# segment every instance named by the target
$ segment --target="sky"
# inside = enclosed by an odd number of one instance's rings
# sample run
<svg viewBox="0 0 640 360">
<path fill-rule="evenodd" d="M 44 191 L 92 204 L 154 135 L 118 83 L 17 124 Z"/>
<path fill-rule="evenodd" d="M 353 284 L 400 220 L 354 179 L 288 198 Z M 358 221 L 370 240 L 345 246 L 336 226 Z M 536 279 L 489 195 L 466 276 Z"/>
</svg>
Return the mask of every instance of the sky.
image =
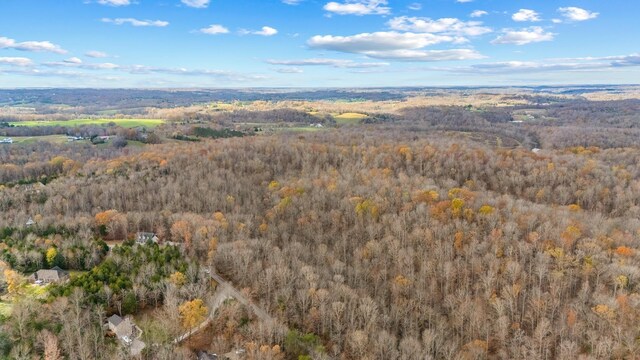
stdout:
<svg viewBox="0 0 640 360">
<path fill-rule="evenodd" d="M 640 0 L 254 0 L 0 0 L 0 88 L 47 87 L 142 88 L 341 87 L 472 86 L 570 85 L 575 84 L 640 84 L 640 29 L 637 18 L 640 13 Z"/>
</svg>

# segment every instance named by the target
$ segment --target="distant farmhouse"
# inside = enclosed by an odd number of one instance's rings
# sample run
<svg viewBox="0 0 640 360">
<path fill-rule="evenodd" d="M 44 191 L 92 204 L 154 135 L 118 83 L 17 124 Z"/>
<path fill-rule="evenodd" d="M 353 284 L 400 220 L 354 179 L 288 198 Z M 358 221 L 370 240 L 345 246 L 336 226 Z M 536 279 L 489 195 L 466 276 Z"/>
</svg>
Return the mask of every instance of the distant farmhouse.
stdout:
<svg viewBox="0 0 640 360">
<path fill-rule="evenodd" d="M 11 138 L 4 138 L 0 140 L 0 144 L 13 144 L 13 139 Z"/>
<path fill-rule="evenodd" d="M 142 335 L 142 330 L 129 318 L 123 318 L 115 314 L 107 319 L 107 323 L 103 326 L 116 335 L 116 336 L 124 346 L 128 347 L 132 356 L 136 356 L 140 354 L 145 347 L 145 343 L 137 339 Z"/>
<path fill-rule="evenodd" d="M 212 354 L 205 351 L 198 351 L 197 355 L 197 359 L 200 360 L 217 360 L 218 358 L 217 354 Z"/>
<path fill-rule="evenodd" d="M 32 280 L 37 284 L 41 284 L 60 283 L 69 280 L 69 273 L 56 266 L 51 269 L 42 269 L 33 274 Z"/>
<path fill-rule="evenodd" d="M 155 233 L 145 232 L 138 232 L 136 235 L 136 243 L 141 244 L 145 244 L 149 242 L 158 243 L 159 239 Z"/>
</svg>

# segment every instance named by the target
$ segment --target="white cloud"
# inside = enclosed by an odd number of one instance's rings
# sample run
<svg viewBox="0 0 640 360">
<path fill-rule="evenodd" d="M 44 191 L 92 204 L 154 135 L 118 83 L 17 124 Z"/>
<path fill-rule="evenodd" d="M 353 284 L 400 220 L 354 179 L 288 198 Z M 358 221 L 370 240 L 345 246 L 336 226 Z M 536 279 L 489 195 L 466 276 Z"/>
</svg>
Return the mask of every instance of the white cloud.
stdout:
<svg viewBox="0 0 640 360">
<path fill-rule="evenodd" d="M 367 55 L 373 58 L 402 61 L 423 62 L 450 61 L 455 61 L 481 59 L 486 57 L 475 50 L 471 49 L 458 49 L 436 50 L 422 50 L 400 49 L 402 50 L 379 51 L 367 53 Z"/>
<path fill-rule="evenodd" d="M 384 15 L 389 14 L 391 9 L 387 7 L 388 1 L 386 0 L 346 0 L 342 3 L 334 2 L 329 2 L 324 6 L 324 10 L 340 15 L 356 15 L 360 16 L 365 15 Z"/>
<path fill-rule="evenodd" d="M 467 22 L 454 18 L 445 18 L 434 20 L 427 18 L 411 17 L 404 16 L 391 19 L 388 23 L 389 27 L 394 30 L 428 33 L 442 33 L 451 35 L 468 36 L 477 36 L 492 32 L 490 28 L 481 26 L 482 22 L 473 21 Z"/>
<path fill-rule="evenodd" d="M 181 2 L 187 6 L 195 8 L 205 8 L 209 6 L 210 0 L 181 0 Z"/>
<path fill-rule="evenodd" d="M 21 69 L 3 69 L 2 72 L 11 73 L 25 76 L 75 78 L 100 79 L 106 79 L 106 77 L 97 76 L 93 71 L 101 72 L 102 71 L 114 71 L 126 73 L 134 75 L 154 75 L 159 74 L 164 75 L 198 77 L 223 81 L 230 83 L 235 82 L 239 83 L 261 81 L 267 79 L 266 76 L 258 74 L 247 74 L 221 70 L 176 68 L 156 67 L 141 65 L 119 65 L 110 63 L 88 64 L 77 64 L 62 62 L 42 63 L 43 68 L 33 67 L 25 67 Z M 145 77 L 146 82 L 149 77 Z"/>
<path fill-rule="evenodd" d="M 389 66 L 389 63 L 379 62 L 370 62 L 364 63 L 351 60 L 320 58 L 311 58 L 313 59 L 293 60 L 267 60 L 267 63 L 274 65 L 291 66 L 331 66 L 337 68 L 368 68 Z"/>
<path fill-rule="evenodd" d="M 492 41 L 493 44 L 507 44 L 522 45 L 539 42 L 550 41 L 554 39 L 555 34 L 550 32 L 546 32 L 542 27 L 531 27 L 514 31 L 509 29 L 504 30 L 502 34 Z"/>
<path fill-rule="evenodd" d="M 422 9 L 422 4 L 418 3 L 413 3 L 409 5 L 408 4 L 408 9 L 416 11 Z"/>
<path fill-rule="evenodd" d="M 482 10 L 474 10 L 470 15 L 470 17 L 475 18 L 481 17 L 489 14 L 487 13 L 489 12 Z"/>
<path fill-rule="evenodd" d="M 397 32 L 387 32 L 365 33 L 349 36 L 317 35 L 308 40 L 308 45 L 312 48 L 365 55 L 371 58 L 407 61 L 431 61 L 477 59 L 483 56 L 474 50 L 466 49 L 434 50 L 421 50 L 425 47 L 442 43 L 459 43 L 461 38 L 452 36 L 427 33 Z"/>
<path fill-rule="evenodd" d="M 80 59 L 76 58 L 72 58 L 59 62 L 48 62 L 41 64 L 47 67 L 63 67 L 83 69 L 92 70 L 114 70 L 122 68 L 119 65 L 111 63 L 83 63 Z"/>
<path fill-rule="evenodd" d="M 17 66 L 24 67 L 33 65 L 33 61 L 31 59 L 23 57 L 0 57 L 0 64 L 4 64 L 13 66 Z"/>
<path fill-rule="evenodd" d="M 273 36 L 277 34 L 278 30 L 274 28 L 267 26 L 263 26 L 261 30 L 253 31 L 244 29 L 240 30 L 240 34 L 245 35 L 250 35 L 269 36 Z"/>
<path fill-rule="evenodd" d="M 280 73 L 287 74 L 297 74 L 305 72 L 302 69 L 293 67 L 294 68 L 281 68 L 275 69 L 275 71 Z"/>
<path fill-rule="evenodd" d="M 601 57 L 573 58 L 561 59 L 549 59 L 542 61 L 512 61 L 475 64 L 470 66 L 442 69 L 450 72 L 484 74 L 495 74 L 532 73 L 556 71 L 583 71 L 604 70 L 622 67 L 640 66 L 640 54 L 630 54 L 632 55 Z"/>
<path fill-rule="evenodd" d="M 596 18 L 599 14 L 599 13 L 586 10 L 581 8 L 575 7 L 564 7 L 558 9 L 562 16 L 571 21 L 584 21 Z"/>
<path fill-rule="evenodd" d="M 409 49 L 417 49 L 436 44 L 448 42 L 454 42 L 455 38 L 449 36 L 426 33 L 402 33 L 401 32 L 386 32 L 364 33 L 351 36 L 315 35 L 308 42 L 310 47 L 315 48 L 345 52 L 350 53 L 364 53 L 372 51 L 383 51 Z"/>
<path fill-rule="evenodd" d="M 67 51 L 63 49 L 58 45 L 52 43 L 48 41 L 35 41 L 17 42 L 13 39 L 8 38 L 4 37 L 0 37 L 0 49 L 7 48 L 21 51 L 40 52 L 51 52 L 61 54 L 67 53 Z"/>
<path fill-rule="evenodd" d="M 213 24 L 208 27 L 200 29 L 199 32 L 210 35 L 225 34 L 229 33 L 229 30 L 225 27 L 221 25 L 217 24 Z"/>
<path fill-rule="evenodd" d="M 130 0 L 98 0 L 98 3 L 103 5 L 118 6 L 127 6 L 131 4 Z"/>
<path fill-rule="evenodd" d="M 76 57 L 70 57 L 72 58 L 65 59 L 64 62 L 66 63 L 77 64 L 81 64 L 82 62 L 82 60 L 80 58 Z"/>
<path fill-rule="evenodd" d="M 533 10 L 527 9 L 520 9 L 520 10 L 512 15 L 512 19 L 517 22 L 536 22 L 541 21 L 540 16 L 540 14 Z"/>
<path fill-rule="evenodd" d="M 89 52 L 85 53 L 85 56 L 93 58 L 105 58 L 109 56 L 107 53 L 99 51 L 87 51 Z"/>
<path fill-rule="evenodd" d="M 282 0 L 283 3 L 289 5 L 297 5 L 304 0 Z"/>
<path fill-rule="evenodd" d="M 456 0 L 457 3 L 469 3 L 473 1 L 474 0 Z"/>
<path fill-rule="evenodd" d="M 141 20 L 133 18 L 117 18 L 113 19 L 107 18 L 102 18 L 101 21 L 107 23 L 112 23 L 116 25 L 122 25 L 127 23 L 135 27 L 165 27 L 169 25 L 169 22 L 165 21 L 157 20 Z"/>
<path fill-rule="evenodd" d="M 122 70 L 126 71 L 132 74 L 142 75 L 143 74 L 164 74 L 182 76 L 189 76 L 208 77 L 215 78 L 219 80 L 243 82 L 252 81 L 258 81 L 266 79 L 266 77 L 262 75 L 246 74 L 222 70 L 198 69 L 175 68 L 153 67 L 141 65 L 134 65 L 132 66 L 122 67 Z"/>
</svg>

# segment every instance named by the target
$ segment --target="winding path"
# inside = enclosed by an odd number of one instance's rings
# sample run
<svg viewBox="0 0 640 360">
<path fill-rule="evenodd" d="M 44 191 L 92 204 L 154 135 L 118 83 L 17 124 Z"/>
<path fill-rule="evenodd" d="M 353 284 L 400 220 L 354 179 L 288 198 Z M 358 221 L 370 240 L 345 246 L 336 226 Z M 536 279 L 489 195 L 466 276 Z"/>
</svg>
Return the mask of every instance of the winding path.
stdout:
<svg viewBox="0 0 640 360">
<path fill-rule="evenodd" d="M 207 327 L 213 320 L 216 311 L 227 299 L 234 299 L 252 310 L 259 319 L 266 323 L 277 324 L 277 321 L 272 317 L 263 309 L 258 306 L 219 275 L 214 272 L 204 271 L 219 285 L 213 299 L 210 303 L 211 307 L 209 315 L 206 320 L 197 326 L 191 329 L 187 332 L 177 337 L 173 341 L 173 343 L 177 344 L 182 342 Z"/>
</svg>

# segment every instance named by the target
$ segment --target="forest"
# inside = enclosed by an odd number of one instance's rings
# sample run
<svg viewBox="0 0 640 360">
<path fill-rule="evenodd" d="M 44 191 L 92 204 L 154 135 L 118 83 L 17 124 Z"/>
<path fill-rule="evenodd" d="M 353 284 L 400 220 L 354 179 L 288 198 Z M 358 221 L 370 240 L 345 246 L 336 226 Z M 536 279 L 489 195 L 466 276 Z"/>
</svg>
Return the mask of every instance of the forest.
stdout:
<svg viewBox="0 0 640 360">
<path fill-rule="evenodd" d="M 268 100 L 199 104 L 201 99 L 178 93 L 175 108 L 144 104 L 143 115 L 168 121 L 155 129 L 124 129 L 117 126 L 81 128 L 85 136 L 113 134 L 129 141 L 125 147 L 72 143 L 0 144 L 0 359 L 195 359 L 198 351 L 259 359 L 630 359 L 640 357 L 640 100 L 631 96 L 605 101 L 586 98 L 587 89 L 560 91 L 513 91 L 454 89 L 449 90 L 391 89 L 379 96 L 345 103 L 301 93 Z M 135 357 L 103 325 L 113 314 L 134 319 L 147 346 Z M 28 279 L 36 271 L 57 266 L 71 273 L 68 281 L 41 287 Z M 0 136 L 35 136 L 48 130 L 67 135 L 79 128 L 25 128 L 0 127 Z M 360 113 L 361 119 L 347 122 L 339 114 Z M 145 232 L 157 236 L 158 241 L 137 241 Z M 41 93 L 25 90 L 20 96 L 43 98 Z M 122 95 L 114 91 L 104 95 L 106 103 Z M 47 114 L 15 115 L 18 121 Z M 158 95 L 142 92 L 141 99 Z"/>
</svg>

